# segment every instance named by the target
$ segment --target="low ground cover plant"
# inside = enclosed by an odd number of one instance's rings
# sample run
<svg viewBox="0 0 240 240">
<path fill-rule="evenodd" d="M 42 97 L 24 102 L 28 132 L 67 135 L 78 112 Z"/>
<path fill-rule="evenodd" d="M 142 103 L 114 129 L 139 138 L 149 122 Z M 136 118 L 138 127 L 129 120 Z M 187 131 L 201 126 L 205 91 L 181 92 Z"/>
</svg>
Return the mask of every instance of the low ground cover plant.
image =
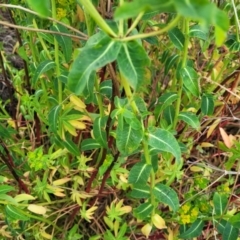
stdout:
<svg viewBox="0 0 240 240">
<path fill-rule="evenodd" d="M 6 76 L 3 82 L 13 93 L 6 99 L 1 96 L 0 149 L 0 207 L 0 236 L 4 239 L 102 239 L 106 240 L 143 239 L 239 239 L 240 218 L 239 165 L 240 154 L 239 131 L 240 106 L 239 83 L 240 79 L 239 4 L 235 1 L 216 1 L 202 0 L 196 1 L 118 0 L 71 0 L 13 1 L 0 4 L 2 11 L 11 11 L 13 22 L 0 21 L 1 25 L 17 30 L 19 36 L 13 50 L 25 63 L 18 69 L 13 67 L 2 45 L 2 74 Z"/>
</svg>

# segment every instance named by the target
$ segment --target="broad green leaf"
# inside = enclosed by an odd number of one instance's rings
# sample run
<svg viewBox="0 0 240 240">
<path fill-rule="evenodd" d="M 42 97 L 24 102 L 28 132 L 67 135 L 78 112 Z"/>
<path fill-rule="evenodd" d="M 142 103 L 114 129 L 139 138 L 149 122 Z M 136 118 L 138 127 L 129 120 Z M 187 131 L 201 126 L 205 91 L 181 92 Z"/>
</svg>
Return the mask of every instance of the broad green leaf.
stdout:
<svg viewBox="0 0 240 240">
<path fill-rule="evenodd" d="M 223 44 L 226 39 L 227 35 L 227 32 L 223 30 L 221 30 L 223 29 L 217 26 L 215 26 L 215 32 L 214 30 L 215 38 L 215 42 L 217 47 L 219 47 Z"/>
<path fill-rule="evenodd" d="M 174 29 L 171 29 L 168 33 L 170 39 L 176 48 L 180 50 L 183 50 L 185 39 L 185 38 L 182 32 L 177 28 L 172 28 Z"/>
<path fill-rule="evenodd" d="M 229 20 L 226 13 L 221 10 L 217 8 L 215 4 L 210 2 L 207 0 L 202 0 L 198 1 L 192 0 L 181 0 L 183 1 L 174 0 L 177 11 L 179 13 L 183 16 L 187 18 L 190 18 L 198 20 L 206 26 L 212 25 L 220 27 L 222 30 L 227 31 L 229 26 Z"/>
<path fill-rule="evenodd" d="M 118 42 L 113 40 L 106 35 L 94 44 L 96 45 L 91 44 L 85 46 L 82 50 L 79 55 L 74 62 L 71 69 L 69 73 L 68 85 L 69 89 L 77 94 L 81 94 L 90 80 L 93 81 L 90 77 L 95 71 L 116 59 L 120 49 L 121 44 Z M 95 41 L 95 36 L 93 40 Z"/>
<path fill-rule="evenodd" d="M 237 215 L 232 216 L 229 220 L 230 223 L 235 227 L 240 229 L 240 213 L 235 214 Z"/>
<path fill-rule="evenodd" d="M 138 148 L 143 137 L 143 131 L 141 130 L 135 130 L 134 128 L 129 125 L 125 123 L 122 129 L 118 127 L 116 133 L 116 142 L 118 150 L 123 154 L 126 155 L 130 154 Z"/>
<path fill-rule="evenodd" d="M 171 188 L 163 184 L 160 183 L 154 186 L 153 193 L 155 197 L 158 201 L 163 203 L 166 204 L 171 207 L 171 208 L 175 213 L 179 208 L 179 200 L 176 192 Z"/>
<path fill-rule="evenodd" d="M 222 234 L 224 233 L 225 225 L 226 227 L 227 221 L 223 219 L 222 219 L 219 221 L 218 221 L 214 219 L 215 226 L 216 226 L 219 233 Z"/>
<path fill-rule="evenodd" d="M 148 133 L 149 138 L 148 142 L 150 146 L 157 149 L 161 151 L 169 152 L 175 156 L 177 162 L 179 162 L 181 157 L 181 151 L 177 141 L 173 135 L 169 132 L 163 129 L 156 128 L 153 128 L 149 129 L 149 135 Z"/>
<path fill-rule="evenodd" d="M 37 81 L 43 73 L 45 73 L 51 69 L 54 69 L 56 65 L 54 61 L 48 60 L 46 60 L 40 63 L 35 71 L 34 75 L 32 79 L 32 85 L 35 86 L 36 86 Z"/>
<path fill-rule="evenodd" d="M 134 214 L 135 212 L 137 218 L 142 219 L 146 219 L 149 215 L 152 212 L 153 208 L 152 204 L 149 202 L 145 202 L 147 203 L 144 203 L 138 206 L 134 211 Z"/>
<path fill-rule="evenodd" d="M 183 83 L 186 89 L 193 95 L 197 97 L 199 96 L 199 88 L 198 81 L 199 77 L 197 73 L 192 67 L 186 66 L 186 67 L 181 69 L 180 72 L 180 74 L 183 80 Z"/>
<path fill-rule="evenodd" d="M 208 115 L 209 116 L 213 114 L 214 108 L 214 100 L 212 95 L 210 94 L 204 94 L 202 95 L 201 104 L 201 110 L 204 115 Z"/>
<path fill-rule="evenodd" d="M 63 52 L 66 62 L 70 62 L 72 54 L 73 49 L 72 48 L 72 41 L 70 37 L 57 34 L 54 34 L 54 36 L 59 44 Z M 59 24 L 56 24 L 51 27 L 51 30 L 61 33 L 65 33 L 69 34 L 69 33 L 68 29 L 64 26 Z"/>
<path fill-rule="evenodd" d="M 24 211 L 16 207 L 11 205 L 7 205 L 5 208 L 5 213 L 7 218 L 12 218 L 10 219 L 17 220 L 28 221 L 29 219 L 29 217 L 24 214 Z"/>
<path fill-rule="evenodd" d="M 158 11 L 158 13 L 163 12 L 175 12 L 174 6 L 171 0 L 160 0 L 162 1 L 156 0 L 133 0 L 135 1 L 128 2 L 124 1 L 124 2 L 121 6 L 117 8 L 114 14 L 114 18 L 115 20 L 126 19 L 134 17 L 143 12 L 147 12 Z"/>
<path fill-rule="evenodd" d="M 122 46 L 118 56 L 117 57 L 117 61 L 120 71 L 120 72 L 128 81 L 131 86 L 134 90 L 143 82 L 146 77 L 146 67 L 150 65 L 150 61 L 143 47 L 136 41 L 129 41 L 131 42 L 122 43 Z"/>
<path fill-rule="evenodd" d="M 65 142 L 63 139 L 62 141 L 62 145 L 71 153 L 76 156 L 79 156 L 80 152 L 78 148 L 74 142 L 72 141 L 70 137 L 66 137 L 66 138 Z"/>
<path fill-rule="evenodd" d="M 187 239 L 191 239 L 197 237 L 201 234 L 202 230 L 203 230 L 204 224 L 203 220 L 199 219 L 197 219 L 190 227 L 188 230 L 181 234 L 180 234 L 179 238 Z"/>
<path fill-rule="evenodd" d="M 139 120 L 135 117 L 131 118 L 124 118 L 124 119 L 128 125 L 129 124 L 134 130 L 140 130 L 141 132 L 142 128 L 142 125 L 140 121 L 141 120 Z"/>
<path fill-rule="evenodd" d="M 53 107 L 50 112 L 48 118 L 49 125 L 51 130 L 55 133 L 57 132 L 58 127 L 58 123 L 59 113 L 61 110 L 61 105 L 56 105 L 58 106 Z"/>
<path fill-rule="evenodd" d="M 137 184 L 134 184 L 133 189 L 130 193 L 130 196 L 134 198 L 149 198 L 150 194 L 150 187 L 141 183 Z"/>
<path fill-rule="evenodd" d="M 175 108 L 171 105 L 169 106 L 168 106 L 164 109 L 163 114 L 164 118 L 170 126 L 174 121 L 175 115 Z"/>
<path fill-rule="evenodd" d="M 199 25 L 192 25 L 194 26 L 190 26 L 189 32 L 189 36 L 191 37 L 195 37 L 200 39 L 206 41 L 208 37 L 207 32 L 206 30 L 205 32 L 205 29 Z"/>
<path fill-rule="evenodd" d="M 227 225 L 226 223 L 222 238 L 224 240 L 237 240 L 239 235 L 239 229 L 235 227 L 229 222 L 227 222 Z"/>
<path fill-rule="evenodd" d="M 27 2 L 32 9 L 39 14 L 44 17 L 48 17 L 51 16 L 51 5 L 50 0 L 27 0 Z"/>
<path fill-rule="evenodd" d="M 141 183 L 144 184 L 148 181 L 152 167 L 152 166 L 147 164 L 144 162 L 140 162 L 136 164 L 131 168 L 129 175 L 128 182 L 131 184 Z"/>
<path fill-rule="evenodd" d="M 173 54 L 175 55 L 169 56 L 166 60 L 165 65 L 164 74 L 167 75 L 169 71 L 178 60 L 179 59 L 179 55 L 177 54 Z"/>
<path fill-rule="evenodd" d="M 107 139 L 106 130 L 105 130 L 108 117 L 107 116 L 102 118 L 100 117 L 96 118 L 94 121 L 93 128 L 93 132 L 95 140 L 101 145 L 101 147 L 107 148 Z"/>
<path fill-rule="evenodd" d="M 9 192 L 14 190 L 14 187 L 13 187 L 9 185 L 1 185 L 0 188 L 0 194 L 5 194 Z"/>
<path fill-rule="evenodd" d="M 81 151 L 86 151 L 96 149 L 101 147 L 99 143 L 94 139 L 84 139 L 81 143 Z"/>
<path fill-rule="evenodd" d="M 219 194 L 218 192 L 215 192 L 213 198 L 213 200 L 215 212 L 218 215 L 223 215 L 227 205 L 228 201 L 228 200 L 227 196 L 223 194 Z"/>
<path fill-rule="evenodd" d="M 179 119 L 185 122 L 191 126 L 193 128 L 198 129 L 200 127 L 200 123 L 198 117 L 197 118 L 196 114 L 189 112 L 181 112 L 180 114 L 179 112 L 178 119 Z"/>
</svg>

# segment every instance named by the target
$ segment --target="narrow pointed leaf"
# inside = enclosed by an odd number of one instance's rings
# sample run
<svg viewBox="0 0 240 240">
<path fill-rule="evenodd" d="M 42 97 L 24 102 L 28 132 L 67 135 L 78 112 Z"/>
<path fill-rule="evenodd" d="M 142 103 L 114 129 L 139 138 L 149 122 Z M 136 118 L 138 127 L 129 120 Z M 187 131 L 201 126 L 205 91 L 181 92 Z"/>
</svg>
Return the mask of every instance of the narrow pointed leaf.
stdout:
<svg viewBox="0 0 240 240">
<path fill-rule="evenodd" d="M 123 128 L 118 127 L 116 133 L 116 141 L 118 150 L 123 154 L 126 155 L 130 154 L 138 148 L 143 137 L 143 133 L 141 129 L 135 130 L 134 128 L 127 124 L 124 124 Z"/>
<path fill-rule="evenodd" d="M 179 112 L 178 118 L 183 121 L 190 125 L 193 128 L 198 129 L 200 127 L 200 123 L 199 120 L 195 114 L 190 112 L 181 112 L 180 114 Z"/>
<path fill-rule="evenodd" d="M 208 94 L 203 94 L 201 104 L 201 110 L 204 115 L 208 115 L 209 116 L 213 114 L 214 108 L 214 100 L 212 95 Z"/>
<path fill-rule="evenodd" d="M 165 75 L 167 75 L 169 71 L 177 61 L 179 57 L 179 55 L 177 54 L 175 54 L 171 56 L 166 59 L 165 67 L 164 72 Z"/>
<path fill-rule="evenodd" d="M 54 35 L 62 50 L 65 58 L 66 62 L 69 62 L 71 60 L 72 50 L 72 41 L 70 37 L 62 35 L 56 34 Z M 56 24 L 51 27 L 51 30 L 61 33 L 65 33 L 69 34 L 69 33 L 68 29 L 64 26 L 59 24 Z"/>
<path fill-rule="evenodd" d="M 130 194 L 131 197 L 136 198 L 148 198 L 150 195 L 150 187 L 146 185 L 140 183 L 138 184 L 134 184 L 133 189 Z"/>
<path fill-rule="evenodd" d="M 146 77 L 145 78 L 146 72 L 146 68 L 150 63 L 150 61 L 143 47 L 136 41 L 129 41 L 131 42 L 123 43 L 121 49 L 117 58 L 117 62 L 121 73 L 129 82 L 132 88 L 135 90 L 141 83 Z"/>
<path fill-rule="evenodd" d="M 169 93 L 164 93 L 160 98 L 159 96 L 158 103 L 159 104 L 163 105 L 161 106 L 161 110 L 164 110 L 167 106 L 171 105 L 174 101 L 176 101 L 178 97 L 177 93 L 171 92 L 167 92 Z"/>
<path fill-rule="evenodd" d="M 55 68 L 56 65 L 54 61 L 48 60 L 46 60 L 40 63 L 35 71 L 34 75 L 32 79 L 32 85 L 35 86 L 36 86 L 37 81 L 42 74 L 45 73 L 50 70 Z"/>
<path fill-rule="evenodd" d="M 193 95 L 197 97 L 199 96 L 199 92 L 198 79 L 199 78 L 198 75 L 195 70 L 191 67 L 187 66 L 188 67 L 183 68 L 180 70 L 180 74 L 183 80 L 183 83 L 186 89 Z"/>
<path fill-rule="evenodd" d="M 95 140 L 103 147 L 106 148 L 107 146 L 107 142 L 106 129 L 105 131 L 107 121 L 107 117 L 102 117 L 104 118 L 99 117 L 94 120 L 93 128 L 93 132 Z"/>
<path fill-rule="evenodd" d="M 206 41 L 208 36 L 207 37 L 207 33 L 204 28 L 199 25 L 194 25 L 190 27 L 189 34 L 190 37 L 195 37 L 200 39 Z"/>
<path fill-rule="evenodd" d="M 213 200 L 215 212 L 218 215 L 223 215 L 224 213 L 224 209 L 225 211 L 228 201 L 228 200 L 227 196 L 223 194 L 219 194 L 218 192 L 215 192 L 213 198 Z"/>
<path fill-rule="evenodd" d="M 140 183 L 145 184 L 149 178 L 152 167 L 152 166 L 147 164 L 144 162 L 140 162 L 136 164 L 131 168 L 131 170 L 129 174 L 128 182 L 132 184 Z"/>
<path fill-rule="evenodd" d="M 181 151 L 177 141 L 173 135 L 169 132 L 163 129 L 156 128 L 152 128 L 150 129 L 149 130 L 149 138 L 148 142 L 150 146 L 157 149 L 161 151 L 169 152 L 174 155 L 178 163 L 180 161 L 181 155 Z"/>
<path fill-rule="evenodd" d="M 90 80 L 93 81 L 89 76 L 98 69 L 115 60 L 119 52 L 121 44 L 118 42 L 113 40 L 109 37 L 105 35 L 104 37 L 97 41 L 95 45 L 90 44 L 90 46 L 86 45 L 82 50 L 79 55 L 74 62 L 69 74 L 68 85 L 69 89 L 77 94 L 81 94 Z M 95 37 L 94 38 L 96 41 Z"/>
<path fill-rule="evenodd" d="M 15 205 L 19 204 L 18 203 L 14 198 L 7 194 L 0 194 L 0 200 L 3 200 L 9 203 L 11 203 Z"/>
<path fill-rule="evenodd" d="M 174 29 L 171 29 L 168 33 L 170 39 L 177 49 L 178 48 L 180 50 L 182 50 L 184 46 L 185 38 L 182 32 L 177 28 L 172 28 Z"/>
<path fill-rule="evenodd" d="M 170 105 L 166 107 L 163 112 L 164 119 L 166 120 L 169 125 L 170 125 L 174 122 L 175 114 L 175 110 L 173 106 L 171 105 Z"/>
<path fill-rule="evenodd" d="M 71 153 L 76 156 L 79 156 L 80 152 L 78 148 L 74 142 L 68 137 L 67 137 L 65 141 L 62 141 L 63 146 Z"/>
<path fill-rule="evenodd" d="M 57 132 L 58 124 L 59 113 L 61 110 L 61 105 L 56 105 L 58 106 L 53 107 L 50 112 L 48 117 L 49 125 L 51 130 L 56 133 Z"/>
<path fill-rule="evenodd" d="M 155 186 L 153 191 L 154 195 L 158 201 L 163 203 L 166 204 L 171 207 L 171 208 L 175 213 L 179 208 L 179 200 L 176 192 L 171 188 L 163 184 L 160 183 Z"/>
<path fill-rule="evenodd" d="M 81 151 L 86 151 L 100 148 L 102 146 L 94 139 L 84 139 L 81 144 Z"/>
<path fill-rule="evenodd" d="M 191 239 L 197 237 L 201 234 L 202 230 L 203 230 L 204 224 L 203 220 L 199 219 L 197 219 L 190 227 L 188 230 L 181 234 L 180 234 L 179 238 L 187 239 Z"/>
<path fill-rule="evenodd" d="M 134 213 L 136 214 L 137 218 L 142 219 L 146 219 L 149 215 L 152 212 L 153 208 L 152 204 L 148 202 L 144 203 L 140 205 L 135 209 Z"/>
<path fill-rule="evenodd" d="M 11 205 L 7 205 L 5 208 L 6 217 L 10 218 L 14 220 L 20 220 L 25 221 L 29 220 L 29 217 L 24 214 L 24 211 L 16 207 Z"/>
<path fill-rule="evenodd" d="M 1 185 L 0 188 L 0 194 L 5 194 L 9 192 L 14 190 L 14 187 L 7 185 Z"/>
</svg>

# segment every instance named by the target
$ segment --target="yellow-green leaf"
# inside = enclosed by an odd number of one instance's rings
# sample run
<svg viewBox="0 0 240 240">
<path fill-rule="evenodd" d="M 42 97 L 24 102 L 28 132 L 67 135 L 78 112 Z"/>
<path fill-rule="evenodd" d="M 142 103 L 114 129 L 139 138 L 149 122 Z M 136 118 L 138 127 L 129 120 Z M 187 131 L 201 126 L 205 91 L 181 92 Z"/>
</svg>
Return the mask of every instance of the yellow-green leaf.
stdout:
<svg viewBox="0 0 240 240">
<path fill-rule="evenodd" d="M 161 229 L 167 228 L 165 222 L 163 218 L 157 214 L 155 214 L 152 218 L 152 222 L 155 226 L 156 228 Z"/>
<path fill-rule="evenodd" d="M 31 204 L 28 206 L 28 210 L 36 214 L 43 215 L 46 213 L 47 209 L 45 207 L 33 204 Z"/>
</svg>

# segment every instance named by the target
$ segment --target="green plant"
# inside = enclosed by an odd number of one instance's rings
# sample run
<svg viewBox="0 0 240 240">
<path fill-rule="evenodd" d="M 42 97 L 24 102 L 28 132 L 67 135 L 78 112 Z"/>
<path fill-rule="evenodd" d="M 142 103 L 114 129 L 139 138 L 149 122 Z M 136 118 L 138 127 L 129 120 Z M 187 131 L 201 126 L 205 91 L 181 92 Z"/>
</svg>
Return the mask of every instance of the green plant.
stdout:
<svg viewBox="0 0 240 240">
<path fill-rule="evenodd" d="M 161 1 L 153 0 L 113 1 L 112 5 L 107 1 L 78 0 L 76 10 L 74 2 L 43 0 L 41 6 L 31 0 L 27 3 L 44 18 L 34 18 L 28 11 L 24 23 L 23 12 L 16 11 L 16 19 L 27 26 L 31 25 L 33 32 L 23 33 L 24 49 L 30 72 L 30 89 L 25 89 L 17 74 L 13 74 L 13 83 L 20 92 L 16 92 L 19 109 L 17 117 L 7 124 L 1 123 L 0 128 L 2 146 L 1 155 L 24 195 L 18 194 L 10 182 L 11 177 L 6 171 L 6 166 L 2 165 L 3 173 L 0 199 L 8 227 L 3 227 L 2 235 L 22 236 L 34 234 L 35 239 L 53 239 L 61 237 L 65 239 L 137 239 L 143 235 L 150 239 L 190 239 L 201 236 L 203 240 L 217 235 L 215 230 L 225 239 L 238 239 L 240 214 L 233 199 L 234 193 L 238 198 L 237 181 L 239 166 L 239 144 L 228 146 L 230 135 L 221 133 L 224 142 L 219 142 L 218 128 L 226 126 L 220 115 L 230 113 L 226 110 L 231 96 L 240 97 L 234 92 L 238 89 L 239 69 L 238 64 L 239 36 L 238 9 L 234 1 L 218 2 L 218 6 L 209 0 L 191 1 Z M 224 160 L 228 171 L 219 176 L 218 169 L 224 171 L 222 165 L 217 169 L 206 161 L 212 158 L 216 160 L 220 150 L 224 153 L 232 153 L 231 157 Z M 232 187 L 232 191 L 223 191 L 227 185 Z M 10 118 L 5 110 L 3 117 Z M 19 121 L 21 115 L 25 124 Z M 239 114 L 234 109 L 231 114 Z M 52 32 L 40 30 L 47 28 Z M 18 176 L 25 177 L 23 182 Z M 101 202 L 108 202 L 101 207 Z M 40 226 L 41 232 L 35 231 Z M 22 11 L 26 9 L 14 7 Z"/>
</svg>

